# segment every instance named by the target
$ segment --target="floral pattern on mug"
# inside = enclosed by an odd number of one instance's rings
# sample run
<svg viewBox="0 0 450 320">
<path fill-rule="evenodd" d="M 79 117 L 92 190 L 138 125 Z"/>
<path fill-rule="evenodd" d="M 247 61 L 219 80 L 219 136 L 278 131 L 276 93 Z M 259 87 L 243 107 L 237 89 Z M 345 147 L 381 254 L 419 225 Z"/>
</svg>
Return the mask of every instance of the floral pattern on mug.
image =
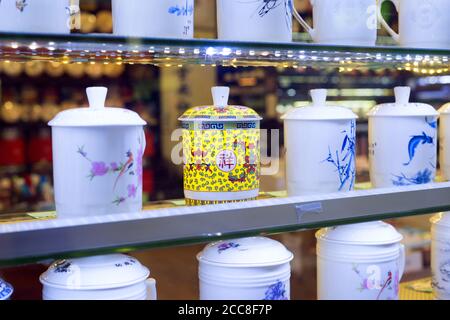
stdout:
<svg viewBox="0 0 450 320">
<path fill-rule="evenodd" d="M 143 144 L 140 138 L 138 138 L 139 146 L 137 152 L 136 151 L 137 158 L 135 158 L 133 153 L 130 149 L 125 154 L 126 158 L 126 162 L 119 162 L 115 161 L 109 162 L 109 166 L 106 161 L 94 161 L 90 159 L 87 152 L 84 148 L 84 146 L 78 147 L 77 152 L 83 158 L 90 162 L 91 166 L 88 177 L 91 181 L 95 178 L 104 176 L 108 174 L 118 174 L 113 185 L 113 191 L 115 191 L 119 182 L 125 175 L 136 176 L 136 183 L 128 184 L 126 187 L 126 195 L 117 195 L 112 203 L 118 206 L 126 202 L 127 199 L 136 198 L 139 189 L 142 185 L 143 177 L 142 161 L 144 152 L 143 148 Z"/>
<path fill-rule="evenodd" d="M 380 300 L 382 294 L 388 290 L 393 291 L 394 297 L 389 295 L 384 298 L 386 300 L 391 300 L 396 299 L 398 294 L 399 274 L 397 270 L 395 273 L 389 270 L 386 275 L 385 280 L 377 278 L 375 270 L 373 270 L 366 275 L 367 276 L 363 275 L 358 264 L 354 264 L 352 268 L 353 272 L 356 273 L 361 280 L 361 285 L 356 289 L 360 292 L 367 290 L 377 290 L 379 291 L 377 295 L 376 300 Z"/>
<path fill-rule="evenodd" d="M 221 243 L 218 247 L 218 252 L 219 254 L 222 253 L 222 252 L 232 248 L 236 248 L 240 247 L 240 244 L 232 242 L 224 242 L 226 243 Z"/>
<path fill-rule="evenodd" d="M 185 5 L 179 6 L 180 5 L 170 6 L 167 13 L 172 14 L 178 16 L 193 16 L 194 12 L 194 5 L 192 2 L 192 0 L 185 0 Z"/>
<path fill-rule="evenodd" d="M 70 269 L 71 263 L 65 260 L 63 260 L 61 261 L 55 262 L 53 271 L 56 273 L 66 273 L 70 272 Z"/>
<path fill-rule="evenodd" d="M 288 298 L 286 295 L 286 287 L 284 283 L 280 281 L 278 281 L 278 282 L 272 285 L 266 290 L 264 299 L 262 300 L 288 300 Z"/>
<path fill-rule="evenodd" d="M 7 297 L 11 296 L 13 289 L 9 284 L 5 282 L 0 279 L 0 300 L 2 300 L 6 298 Z"/>
<path fill-rule="evenodd" d="M 414 175 L 415 176 L 409 177 L 402 173 L 398 176 L 394 176 L 394 179 L 392 179 L 392 182 L 394 186 L 402 186 L 415 185 L 424 184 L 432 182 L 433 178 L 433 172 L 429 169 L 428 168 L 421 171 Z"/>
<path fill-rule="evenodd" d="M 356 122 L 352 119 L 349 130 L 345 130 L 341 132 L 344 136 L 341 146 L 338 150 L 331 150 L 331 147 L 328 148 L 328 157 L 323 161 L 329 163 L 334 166 L 338 175 L 339 181 L 338 191 L 343 191 L 344 189 L 349 191 L 353 190 L 356 174 L 356 165 L 355 161 L 356 157 Z"/>
</svg>

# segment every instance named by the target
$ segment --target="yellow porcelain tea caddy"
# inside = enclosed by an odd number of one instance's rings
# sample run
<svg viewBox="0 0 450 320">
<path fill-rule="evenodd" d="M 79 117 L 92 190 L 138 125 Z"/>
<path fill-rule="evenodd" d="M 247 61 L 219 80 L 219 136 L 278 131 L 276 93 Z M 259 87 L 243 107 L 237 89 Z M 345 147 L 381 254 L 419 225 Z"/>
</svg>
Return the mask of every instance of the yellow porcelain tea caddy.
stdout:
<svg viewBox="0 0 450 320">
<path fill-rule="evenodd" d="M 228 105 L 229 87 L 212 87 L 214 105 L 193 107 L 184 113 L 179 119 L 182 123 L 183 135 L 184 185 L 184 192 L 187 205 L 198 205 L 242 201 L 254 199 L 258 196 L 259 190 L 260 160 L 260 123 L 261 117 L 253 110 L 247 107 Z"/>
</svg>

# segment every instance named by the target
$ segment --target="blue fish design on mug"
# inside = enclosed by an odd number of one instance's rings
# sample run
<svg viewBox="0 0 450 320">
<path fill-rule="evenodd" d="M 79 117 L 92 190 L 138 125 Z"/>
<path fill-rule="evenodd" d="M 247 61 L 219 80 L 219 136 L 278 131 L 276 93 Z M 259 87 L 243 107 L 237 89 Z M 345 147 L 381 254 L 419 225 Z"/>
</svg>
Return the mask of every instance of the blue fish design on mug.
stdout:
<svg viewBox="0 0 450 320">
<path fill-rule="evenodd" d="M 413 159 L 414 158 L 417 147 L 421 144 L 423 145 L 428 144 L 434 144 L 434 138 L 429 136 L 424 132 L 423 131 L 421 135 L 412 136 L 409 142 L 408 147 L 409 161 L 403 164 L 406 166 L 410 164 Z"/>
</svg>

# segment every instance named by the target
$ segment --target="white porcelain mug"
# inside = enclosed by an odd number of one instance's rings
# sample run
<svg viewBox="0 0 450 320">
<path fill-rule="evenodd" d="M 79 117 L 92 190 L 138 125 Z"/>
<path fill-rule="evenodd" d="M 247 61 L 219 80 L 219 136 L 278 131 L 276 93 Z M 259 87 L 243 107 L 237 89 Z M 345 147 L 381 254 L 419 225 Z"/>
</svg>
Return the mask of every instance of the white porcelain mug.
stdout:
<svg viewBox="0 0 450 320">
<path fill-rule="evenodd" d="M 217 9 L 218 39 L 222 40 L 239 41 L 287 42 L 292 42 L 292 0 L 277 0 L 273 1 L 259 0 L 217 0 Z"/>
<path fill-rule="evenodd" d="M 375 45 L 377 36 L 377 27 L 376 0 L 310 0 L 313 10 L 314 28 L 311 28 L 305 20 L 294 10 L 294 15 L 302 26 L 310 35 L 314 42 L 324 44 L 351 45 L 371 46 Z"/>
<path fill-rule="evenodd" d="M 392 227 L 381 222 L 369 222 L 352 225 L 333 227 L 319 230 L 316 234 L 317 240 L 317 294 L 319 300 L 398 300 L 399 284 L 404 272 L 405 264 L 405 247 L 400 242 L 402 237 Z"/>
<path fill-rule="evenodd" d="M 292 42 L 292 14 L 311 36 L 314 42 L 326 44 L 367 45 L 374 45 L 376 40 L 376 0 L 310 0 L 313 6 L 314 23 L 316 27 L 311 28 L 295 9 L 292 0 L 217 0 L 218 38 L 222 40 L 281 42 Z"/>
<path fill-rule="evenodd" d="M 381 14 L 381 6 L 386 0 L 381 0 L 379 3 L 378 14 L 381 24 L 388 32 L 396 42 L 402 46 L 411 47 L 436 48 L 441 48 L 446 49 L 450 48 L 450 1 L 446 0 L 390 0 L 395 6 L 399 14 L 399 33 L 396 33 L 388 24 Z"/>
<path fill-rule="evenodd" d="M 70 17 L 79 13 L 79 0 L 2 0 L 0 3 L 0 32 L 7 32 L 42 33 L 58 33 L 65 34 L 70 33 L 71 25 Z"/>
<path fill-rule="evenodd" d="M 113 30 L 114 34 L 119 36 L 142 37 L 157 37 L 187 39 L 193 38 L 194 30 L 194 0 L 112 0 L 113 26 Z"/>
<path fill-rule="evenodd" d="M 369 246 L 353 246 L 359 253 L 352 255 L 330 255 L 324 254 L 323 250 L 318 256 L 317 269 L 318 267 L 318 300 L 397 300 L 398 296 L 400 279 L 401 279 L 404 271 L 404 264 L 405 258 L 404 247 L 401 245 Z M 340 253 L 341 247 L 346 246 L 350 248 L 351 246 L 340 244 L 326 244 L 331 247 L 329 253 L 333 250 Z M 389 253 L 384 253 L 389 246 L 392 251 Z"/>
<path fill-rule="evenodd" d="M 436 300 L 450 300 L 450 212 L 444 212 L 436 215 L 431 218 L 431 236 L 432 240 L 431 249 L 431 260 L 432 282 L 433 295 Z"/>
<path fill-rule="evenodd" d="M 56 210 L 59 217 L 87 216 L 134 212 L 142 211 L 142 159 L 145 148 L 145 135 L 141 126 L 109 127 L 105 128 L 99 127 L 54 127 L 52 132 L 53 148 L 53 160 L 55 187 L 55 198 Z M 125 174 L 121 173 L 128 163 L 133 163 L 133 167 Z"/>
<path fill-rule="evenodd" d="M 439 162 L 443 177 L 446 181 L 450 181 L 450 144 L 449 146 L 450 140 L 450 103 L 444 105 L 440 110 L 439 140 L 440 160 Z"/>
<path fill-rule="evenodd" d="M 438 113 L 430 106 L 419 103 L 408 103 L 410 91 L 409 87 L 395 87 L 396 104 L 385 104 L 386 108 L 379 104 L 369 112 L 369 151 L 370 177 L 373 187 L 378 188 L 424 184 L 433 182 L 436 176 L 437 154 L 437 117 Z"/>
</svg>

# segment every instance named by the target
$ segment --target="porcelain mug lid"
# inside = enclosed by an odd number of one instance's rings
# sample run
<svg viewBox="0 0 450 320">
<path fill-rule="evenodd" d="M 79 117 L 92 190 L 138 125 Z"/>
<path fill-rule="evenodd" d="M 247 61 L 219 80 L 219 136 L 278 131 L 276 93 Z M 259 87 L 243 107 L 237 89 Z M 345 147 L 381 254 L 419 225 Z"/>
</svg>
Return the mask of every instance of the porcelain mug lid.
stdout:
<svg viewBox="0 0 450 320">
<path fill-rule="evenodd" d="M 430 105 L 422 103 L 409 103 L 411 88 L 406 86 L 404 87 L 394 87 L 395 99 L 396 99 L 395 103 L 390 103 L 380 104 L 376 106 L 369 111 L 367 115 L 370 117 L 397 116 L 438 116 L 439 114 L 435 109 L 435 108 Z"/>
<path fill-rule="evenodd" d="M 107 94 L 107 87 L 90 87 L 86 89 L 89 102 L 89 107 L 78 108 L 66 110 L 59 113 L 49 122 L 49 126 L 64 127 L 79 127 L 102 126 L 144 126 L 146 123 L 136 112 L 122 108 L 117 108 L 105 107 L 105 103 Z"/>
<path fill-rule="evenodd" d="M 228 105 L 229 94 L 230 90 L 229 87 L 213 87 L 212 89 L 213 105 L 205 106 L 199 106 L 188 109 L 178 120 L 183 121 L 213 121 L 224 122 L 247 121 L 258 121 L 262 119 L 253 109 L 244 106 Z"/>
<path fill-rule="evenodd" d="M 74 259 L 60 260 L 55 262 L 39 277 L 42 284 L 52 287 L 75 290 L 104 289 L 116 288 L 133 284 L 143 281 L 148 278 L 150 271 L 135 258 L 122 254 L 106 255 Z"/>
<path fill-rule="evenodd" d="M 312 99 L 312 104 L 308 106 L 290 109 L 286 114 L 281 117 L 284 120 L 348 120 L 357 119 L 358 117 L 353 111 L 348 108 L 343 107 L 339 106 L 327 105 L 326 103 L 327 93 L 327 89 L 315 89 L 309 91 Z"/>
<path fill-rule="evenodd" d="M 241 267 L 264 266 L 283 264 L 292 260 L 293 255 L 284 245 L 277 241 L 264 237 L 251 237 L 245 238 L 215 242 L 208 245 L 197 255 L 197 259 L 202 262 L 209 264 L 232 267 Z"/>
<path fill-rule="evenodd" d="M 12 286 L 8 283 L 0 279 L 0 300 L 6 300 L 10 298 L 13 293 L 14 290 Z"/>
<path fill-rule="evenodd" d="M 345 244 L 358 245 L 380 245 L 397 243 L 401 241 L 403 237 L 394 227 L 381 221 L 375 221 L 373 222 L 359 223 L 326 228 L 319 230 L 316 234 L 316 238 L 319 240 L 328 241 Z"/>
</svg>

